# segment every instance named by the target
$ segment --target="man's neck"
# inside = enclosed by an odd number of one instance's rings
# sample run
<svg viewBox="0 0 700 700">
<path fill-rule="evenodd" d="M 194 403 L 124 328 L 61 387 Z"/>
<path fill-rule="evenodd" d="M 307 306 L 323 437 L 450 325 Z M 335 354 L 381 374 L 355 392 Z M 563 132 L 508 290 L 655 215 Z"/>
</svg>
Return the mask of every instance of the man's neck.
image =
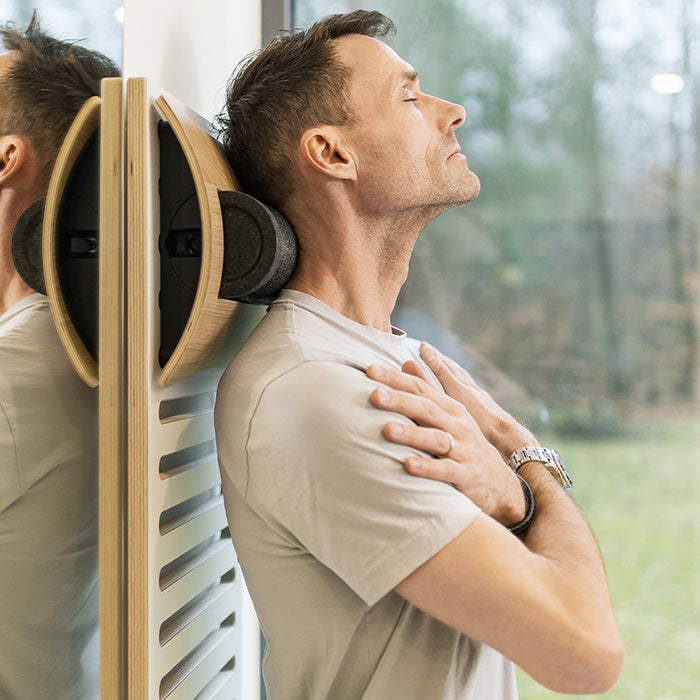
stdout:
<svg viewBox="0 0 700 700">
<path fill-rule="evenodd" d="M 34 293 L 34 290 L 29 287 L 18 277 L 7 284 L 0 278 L 0 316 L 11 309 L 17 302 Z"/>
<path fill-rule="evenodd" d="M 378 227 L 355 227 L 352 231 L 347 225 L 344 231 L 326 229 L 310 231 L 307 227 L 300 237 L 299 261 L 295 272 L 287 287 L 316 297 L 341 314 L 359 323 L 387 332 L 391 331 L 390 317 L 407 274 L 410 257 L 417 233 L 407 233 L 405 237 L 397 237 L 396 231 L 383 231 Z"/>
</svg>

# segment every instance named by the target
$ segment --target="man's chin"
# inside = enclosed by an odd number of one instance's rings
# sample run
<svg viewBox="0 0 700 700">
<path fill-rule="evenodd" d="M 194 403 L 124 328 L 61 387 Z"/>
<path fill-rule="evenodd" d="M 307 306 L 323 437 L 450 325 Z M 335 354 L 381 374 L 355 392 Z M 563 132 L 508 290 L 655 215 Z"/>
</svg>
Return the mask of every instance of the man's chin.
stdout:
<svg viewBox="0 0 700 700">
<path fill-rule="evenodd" d="M 470 185 L 469 198 L 464 202 L 466 203 L 474 200 L 479 195 L 481 187 L 480 180 L 478 176 L 473 171 L 469 170 L 468 173 L 470 177 Z"/>
<path fill-rule="evenodd" d="M 451 203 L 451 207 L 457 206 L 468 203 L 476 199 L 480 192 L 480 180 L 475 174 L 470 171 L 468 173 L 469 177 L 467 182 L 455 193 L 455 197 Z"/>
</svg>

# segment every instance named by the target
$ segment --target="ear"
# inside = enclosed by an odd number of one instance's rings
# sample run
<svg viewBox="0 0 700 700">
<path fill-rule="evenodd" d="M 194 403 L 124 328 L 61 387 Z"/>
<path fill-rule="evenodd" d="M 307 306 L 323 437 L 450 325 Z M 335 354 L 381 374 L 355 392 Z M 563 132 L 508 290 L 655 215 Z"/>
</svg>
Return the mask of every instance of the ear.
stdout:
<svg viewBox="0 0 700 700">
<path fill-rule="evenodd" d="M 335 127 L 329 126 L 323 126 L 310 129 L 303 134 L 300 145 L 302 155 L 306 163 L 314 169 L 332 178 L 351 180 L 355 180 L 357 176 L 356 164 L 353 152 L 346 145 L 339 130 Z"/>
<path fill-rule="evenodd" d="M 29 153 L 29 143 L 25 137 L 13 134 L 0 137 L 0 186 L 6 184 L 11 179 L 19 174 L 26 165 Z"/>
</svg>

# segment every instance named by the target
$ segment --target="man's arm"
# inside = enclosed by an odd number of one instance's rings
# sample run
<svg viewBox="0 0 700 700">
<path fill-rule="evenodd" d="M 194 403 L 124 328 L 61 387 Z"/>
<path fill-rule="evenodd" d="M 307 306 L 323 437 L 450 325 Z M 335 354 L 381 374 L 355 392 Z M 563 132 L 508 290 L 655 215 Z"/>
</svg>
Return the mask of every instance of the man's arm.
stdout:
<svg viewBox="0 0 700 700">
<path fill-rule="evenodd" d="M 528 462 L 518 472 L 531 486 L 536 503 L 535 518 L 522 542 L 486 513 L 500 508 L 492 503 L 456 538 L 398 585 L 397 592 L 432 616 L 502 652 L 542 684 L 561 693 L 592 693 L 605 691 L 615 683 L 622 667 L 623 649 L 610 601 L 604 567 L 597 543 L 577 506 L 541 464 Z M 453 399 L 451 403 L 418 377 L 418 368 L 409 366 L 409 373 L 369 370 L 370 376 L 385 383 L 389 389 L 386 402 L 375 391 L 371 399 L 376 406 L 408 416 L 418 424 L 396 432 L 388 425 L 384 433 L 390 440 L 419 447 L 439 456 L 450 446 L 445 430 L 457 440 L 449 459 L 411 457 L 406 463 L 407 470 L 416 475 L 449 482 L 471 498 L 470 484 L 474 484 L 481 499 L 484 481 L 478 474 L 480 461 L 498 487 L 501 499 L 510 499 L 504 456 L 535 439 L 480 389 L 476 389 L 437 354 L 423 356 Z"/>
</svg>

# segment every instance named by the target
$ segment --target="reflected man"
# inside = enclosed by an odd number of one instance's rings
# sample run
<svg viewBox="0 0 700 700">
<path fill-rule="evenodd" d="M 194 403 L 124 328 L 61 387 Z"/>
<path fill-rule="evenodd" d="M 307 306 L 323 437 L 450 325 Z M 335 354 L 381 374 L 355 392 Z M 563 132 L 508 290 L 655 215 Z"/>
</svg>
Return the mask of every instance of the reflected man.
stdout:
<svg viewBox="0 0 700 700">
<path fill-rule="evenodd" d="M 474 384 L 466 372 L 391 326 L 390 316 L 407 273 L 414 242 L 428 221 L 447 209 L 474 200 L 481 186 L 456 141 L 455 130 L 465 122 L 465 109 L 421 91 L 415 70 L 380 39 L 393 28 L 389 20 L 376 12 L 358 11 L 321 20 L 308 30 L 281 36 L 240 70 L 229 88 L 224 142 L 233 167 L 246 191 L 281 210 L 297 229 L 300 259 L 294 275 L 221 379 L 215 412 L 216 436 L 230 531 L 268 644 L 264 669 L 270 700 L 409 700 L 512 700 L 517 697 L 512 661 L 553 690 L 570 693 L 602 692 L 614 683 L 621 669 L 622 649 L 597 543 L 566 489 L 568 475 L 556 456 Z"/>
<path fill-rule="evenodd" d="M 0 681 L 0 698 L 11 700 L 29 700 L 97 698 L 97 660 L 83 658 L 97 628 L 97 393 L 83 384 L 72 367 L 58 339 L 46 298 L 26 285 L 15 269 L 11 255 L 11 239 L 18 217 L 29 204 L 45 195 L 54 162 L 69 127 L 86 99 L 99 94 L 101 78 L 119 75 L 114 64 L 102 55 L 44 34 L 35 15 L 24 33 L 7 26 L 0 29 L 0 37 L 8 51 L 0 56 Z"/>
</svg>

